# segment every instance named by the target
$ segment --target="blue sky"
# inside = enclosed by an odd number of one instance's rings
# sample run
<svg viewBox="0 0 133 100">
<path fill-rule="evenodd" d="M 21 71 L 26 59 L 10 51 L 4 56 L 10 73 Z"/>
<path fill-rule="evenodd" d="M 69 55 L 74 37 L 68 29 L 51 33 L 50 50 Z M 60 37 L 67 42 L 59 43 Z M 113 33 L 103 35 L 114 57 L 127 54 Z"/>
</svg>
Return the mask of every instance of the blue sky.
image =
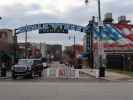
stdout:
<svg viewBox="0 0 133 100">
<path fill-rule="evenodd" d="M 70 23 L 74 24 L 83 25 L 83 26 L 87 24 L 89 19 L 91 19 L 91 16 L 97 16 L 97 0 L 90 0 L 88 5 L 87 6 L 84 4 L 84 0 L 24 0 L 3 0 L 0 4 L 0 17 L 1 15 L 3 19 L 0 22 L 0 27 L 3 28 L 13 28 L 26 25 L 27 24 L 45 23 L 47 22 L 58 23 Z M 101 4 L 102 16 L 103 17 L 106 12 L 112 12 L 115 19 L 116 20 L 118 16 L 122 15 L 126 15 L 128 20 L 133 20 L 133 15 L 132 11 L 133 7 L 133 0 L 123 0 L 121 3 L 121 0 L 101 0 Z M 68 39 L 69 35 L 71 36 L 75 35 L 71 33 L 75 33 L 76 38 L 76 42 L 79 43 L 81 42 L 84 35 L 84 33 L 70 32 L 70 34 L 68 35 L 62 34 L 51 34 L 38 35 L 38 33 L 36 32 L 30 32 L 28 35 L 28 41 L 44 42 L 51 43 L 56 43 L 60 44 L 61 43 L 65 45 L 69 45 L 73 43 L 73 41 L 72 39 L 70 40 Z M 23 41 L 24 39 L 24 34 L 20 34 L 19 37 L 19 41 Z"/>
</svg>

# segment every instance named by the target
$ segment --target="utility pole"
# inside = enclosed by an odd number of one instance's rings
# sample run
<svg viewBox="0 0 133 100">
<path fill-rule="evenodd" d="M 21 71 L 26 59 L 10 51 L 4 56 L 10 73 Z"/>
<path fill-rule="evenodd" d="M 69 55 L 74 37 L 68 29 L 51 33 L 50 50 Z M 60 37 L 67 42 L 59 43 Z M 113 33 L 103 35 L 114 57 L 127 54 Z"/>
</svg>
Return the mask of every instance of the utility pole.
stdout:
<svg viewBox="0 0 133 100">
<path fill-rule="evenodd" d="M 74 57 L 76 57 L 76 38 L 74 34 Z"/>
<path fill-rule="evenodd" d="M 98 15 L 99 20 L 98 25 L 99 23 L 99 31 L 100 37 L 98 41 L 98 49 L 99 63 L 99 77 L 105 77 L 105 68 L 104 67 L 106 66 L 103 66 L 103 62 L 104 58 L 103 60 L 104 52 L 103 40 L 102 42 L 103 39 L 102 32 L 102 28 L 103 24 L 102 26 L 101 15 L 101 4 L 100 0 L 98 0 L 98 13 L 99 17 Z"/>
<path fill-rule="evenodd" d="M 98 0 L 98 12 L 99 22 L 101 22 L 101 4 L 100 0 Z"/>
<path fill-rule="evenodd" d="M 98 22 L 99 30 L 100 38 L 98 40 L 98 63 L 99 73 L 99 77 L 105 77 L 105 69 L 103 65 L 103 58 L 104 52 L 103 48 L 104 50 L 102 39 L 103 38 L 102 35 L 102 27 L 101 14 L 101 4 L 100 0 L 97 0 L 98 6 L 98 17 L 99 21 Z M 88 4 L 89 0 L 85 0 L 85 3 Z"/>
<path fill-rule="evenodd" d="M 91 29 L 90 33 L 91 31 L 90 35 L 90 39 L 89 37 L 90 41 L 90 62 L 91 60 L 90 66 L 93 70 L 94 66 L 94 57 L 93 53 L 94 55 L 93 46 L 93 26 L 94 28 L 93 24 L 95 23 L 95 16 L 93 16 L 92 19 L 93 20 L 89 22 L 90 26 L 90 31 Z"/>
<path fill-rule="evenodd" d="M 25 59 L 29 58 L 28 57 L 28 45 L 27 38 L 28 40 L 27 31 L 27 25 L 26 23 L 26 27 L 25 36 Z"/>
<path fill-rule="evenodd" d="M 69 36 L 69 41 L 72 37 L 73 43 L 73 49 L 74 57 L 76 57 L 76 36 L 75 35 L 73 36 Z"/>
</svg>

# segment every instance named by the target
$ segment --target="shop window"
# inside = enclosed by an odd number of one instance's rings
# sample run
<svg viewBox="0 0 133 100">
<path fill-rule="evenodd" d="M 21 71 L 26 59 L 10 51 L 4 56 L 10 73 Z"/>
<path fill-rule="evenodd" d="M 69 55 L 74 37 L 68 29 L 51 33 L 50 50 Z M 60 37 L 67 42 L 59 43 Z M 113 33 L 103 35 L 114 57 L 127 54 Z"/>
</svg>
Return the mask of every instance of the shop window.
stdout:
<svg viewBox="0 0 133 100">
<path fill-rule="evenodd" d="M 5 35 L 2 37 L 7 38 L 7 33 L 2 34 Z"/>
<path fill-rule="evenodd" d="M 2 33 L 0 33 L 0 40 L 2 37 Z"/>
<path fill-rule="evenodd" d="M 133 27 L 131 30 L 131 31 L 133 35 Z"/>
</svg>

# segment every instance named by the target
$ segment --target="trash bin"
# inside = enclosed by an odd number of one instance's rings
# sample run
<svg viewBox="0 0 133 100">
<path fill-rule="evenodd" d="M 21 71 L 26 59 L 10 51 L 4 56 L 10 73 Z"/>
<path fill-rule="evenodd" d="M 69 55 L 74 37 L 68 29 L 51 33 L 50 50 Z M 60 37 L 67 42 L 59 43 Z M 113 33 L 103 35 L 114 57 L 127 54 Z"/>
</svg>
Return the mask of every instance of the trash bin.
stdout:
<svg viewBox="0 0 133 100">
<path fill-rule="evenodd" d="M 6 77 L 6 71 L 7 71 L 6 67 L 6 63 L 4 62 L 2 62 L 1 71 L 1 77 Z"/>
<path fill-rule="evenodd" d="M 78 69 L 82 69 L 82 65 L 80 63 L 78 66 Z"/>
<path fill-rule="evenodd" d="M 6 69 L 5 68 L 1 68 L 1 77 L 6 77 Z"/>
<path fill-rule="evenodd" d="M 99 77 L 105 77 L 105 67 L 100 67 L 99 70 Z"/>
</svg>

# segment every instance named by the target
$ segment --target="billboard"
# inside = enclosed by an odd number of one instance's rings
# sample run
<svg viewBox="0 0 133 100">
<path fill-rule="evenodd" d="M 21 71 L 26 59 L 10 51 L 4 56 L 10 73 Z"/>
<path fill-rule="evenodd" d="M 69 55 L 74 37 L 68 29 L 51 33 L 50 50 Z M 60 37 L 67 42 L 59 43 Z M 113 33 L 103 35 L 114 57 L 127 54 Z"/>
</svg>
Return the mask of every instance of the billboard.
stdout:
<svg viewBox="0 0 133 100">
<path fill-rule="evenodd" d="M 49 26 L 42 28 L 44 29 L 39 29 L 39 33 L 41 34 L 42 33 L 68 33 L 68 29 L 63 25 L 58 25 L 54 24 L 56 25 L 47 25 Z"/>
</svg>

